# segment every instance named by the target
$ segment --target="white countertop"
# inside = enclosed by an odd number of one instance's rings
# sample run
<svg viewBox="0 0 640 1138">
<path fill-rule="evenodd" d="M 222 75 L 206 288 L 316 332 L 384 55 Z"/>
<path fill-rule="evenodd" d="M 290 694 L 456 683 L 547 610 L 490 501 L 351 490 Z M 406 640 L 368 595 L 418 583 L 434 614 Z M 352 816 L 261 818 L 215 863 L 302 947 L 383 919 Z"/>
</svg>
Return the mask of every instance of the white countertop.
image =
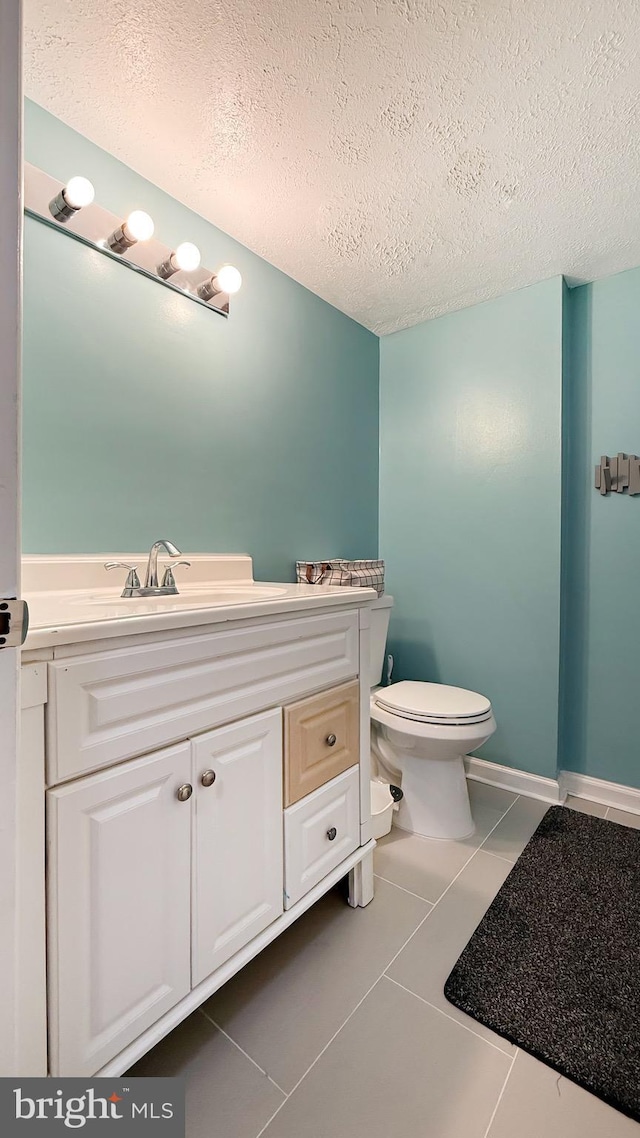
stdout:
<svg viewBox="0 0 640 1138">
<path fill-rule="evenodd" d="M 377 597 L 374 589 L 255 582 L 251 579 L 251 558 L 216 558 L 206 555 L 192 555 L 194 572 L 190 580 L 178 581 L 179 595 L 153 598 L 121 598 L 123 580 L 105 589 L 104 584 L 103 560 L 128 560 L 136 555 L 102 555 L 89 557 L 61 558 L 24 558 L 24 596 L 29 606 L 30 626 L 24 647 L 26 651 L 102 639 L 208 625 L 302 611 L 318 611 L 340 606 L 368 604 Z M 218 571 L 229 573 L 231 568 L 233 575 L 222 579 Z M 59 588 L 65 579 L 74 588 Z M 84 575 L 85 587 L 77 588 Z M 42 588 L 50 582 L 54 588 Z"/>
</svg>

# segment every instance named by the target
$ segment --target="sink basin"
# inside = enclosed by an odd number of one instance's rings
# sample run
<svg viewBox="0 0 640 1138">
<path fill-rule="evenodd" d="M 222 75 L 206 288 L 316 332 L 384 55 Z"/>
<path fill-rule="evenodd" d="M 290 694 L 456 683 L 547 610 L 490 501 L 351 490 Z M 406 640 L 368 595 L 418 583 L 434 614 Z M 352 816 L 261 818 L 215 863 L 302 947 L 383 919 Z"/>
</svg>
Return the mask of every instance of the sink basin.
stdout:
<svg viewBox="0 0 640 1138">
<path fill-rule="evenodd" d="M 75 597 L 71 603 L 79 606 L 106 607 L 118 606 L 125 615 L 128 608 L 132 614 L 138 614 L 142 611 L 159 611 L 169 608 L 196 608 L 243 603 L 253 603 L 283 595 L 287 590 L 283 587 L 252 584 L 244 586 L 223 585 L 201 588 L 185 588 L 177 594 L 160 596 L 124 598 L 120 596 L 93 594 Z"/>
</svg>

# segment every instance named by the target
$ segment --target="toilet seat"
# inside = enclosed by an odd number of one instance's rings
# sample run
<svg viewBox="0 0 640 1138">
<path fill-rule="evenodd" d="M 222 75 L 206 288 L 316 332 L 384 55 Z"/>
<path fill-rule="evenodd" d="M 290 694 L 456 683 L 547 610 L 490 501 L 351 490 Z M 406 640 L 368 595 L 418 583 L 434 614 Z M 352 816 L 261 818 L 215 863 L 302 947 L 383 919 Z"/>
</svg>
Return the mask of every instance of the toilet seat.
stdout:
<svg viewBox="0 0 640 1138">
<path fill-rule="evenodd" d="M 464 689 L 441 684 L 416 681 L 402 681 L 379 690 L 375 695 L 375 704 L 389 714 L 420 723 L 448 726 L 466 726 L 486 722 L 492 718 L 491 702 L 481 694 Z"/>
</svg>

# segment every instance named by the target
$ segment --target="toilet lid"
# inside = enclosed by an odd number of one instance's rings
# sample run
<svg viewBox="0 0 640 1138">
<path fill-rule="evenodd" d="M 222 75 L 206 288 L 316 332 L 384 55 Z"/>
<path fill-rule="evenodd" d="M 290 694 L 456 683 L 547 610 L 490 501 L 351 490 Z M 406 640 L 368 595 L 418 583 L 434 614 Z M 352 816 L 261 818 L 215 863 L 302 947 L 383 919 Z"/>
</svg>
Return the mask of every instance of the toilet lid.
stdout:
<svg viewBox="0 0 640 1138">
<path fill-rule="evenodd" d="M 464 689 L 441 684 L 415 681 L 401 681 L 380 690 L 376 695 L 376 702 L 378 706 L 391 713 L 410 719 L 424 722 L 448 724 L 470 724 L 488 719 L 491 715 L 491 702 L 481 694 Z"/>
</svg>

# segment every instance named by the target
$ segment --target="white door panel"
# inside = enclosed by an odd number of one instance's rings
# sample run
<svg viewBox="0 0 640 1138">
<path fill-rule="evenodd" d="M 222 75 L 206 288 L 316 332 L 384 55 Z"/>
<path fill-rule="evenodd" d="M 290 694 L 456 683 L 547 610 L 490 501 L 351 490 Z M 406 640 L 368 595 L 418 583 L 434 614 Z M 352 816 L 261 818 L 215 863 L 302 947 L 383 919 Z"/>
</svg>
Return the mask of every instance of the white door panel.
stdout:
<svg viewBox="0 0 640 1138">
<path fill-rule="evenodd" d="M 50 840 L 49 886 L 50 1067 L 53 1075 L 91 1075 L 179 1001 L 190 990 L 190 871 L 191 801 L 182 802 L 176 797 L 179 786 L 190 782 L 191 754 L 188 742 L 47 793 Z"/>
<path fill-rule="evenodd" d="M 194 987 L 283 912 L 282 797 L 282 712 L 277 709 L 210 732 L 192 741 L 195 800 L 192 979 Z M 211 769 L 216 779 L 208 788 L 202 785 L 202 775 Z"/>
</svg>

